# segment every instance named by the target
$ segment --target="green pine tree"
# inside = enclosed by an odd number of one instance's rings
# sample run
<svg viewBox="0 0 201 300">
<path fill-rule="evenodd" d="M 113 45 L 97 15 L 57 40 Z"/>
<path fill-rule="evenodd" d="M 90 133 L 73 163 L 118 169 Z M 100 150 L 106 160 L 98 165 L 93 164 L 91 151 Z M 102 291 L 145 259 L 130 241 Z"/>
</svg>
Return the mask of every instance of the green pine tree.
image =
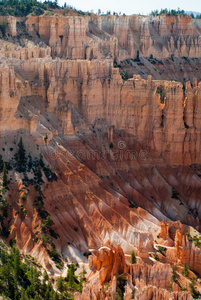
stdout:
<svg viewBox="0 0 201 300">
<path fill-rule="evenodd" d="M 17 161 L 18 169 L 19 167 L 19 172 L 23 172 L 26 168 L 26 155 L 22 139 L 22 138 L 21 136 L 20 141 L 18 145 L 18 149 L 16 157 Z"/>
<path fill-rule="evenodd" d="M 7 187 L 8 181 L 7 176 L 7 172 L 6 163 L 4 163 L 3 170 L 3 177 L 2 175 L 3 181 L 3 186 L 6 187 Z"/>
<path fill-rule="evenodd" d="M 134 250 L 132 250 L 131 255 L 131 264 L 135 264 L 136 262 L 136 258 Z"/>
<path fill-rule="evenodd" d="M 172 282 L 176 282 L 176 268 L 173 264 L 172 269 L 172 274 L 171 278 Z"/>
</svg>

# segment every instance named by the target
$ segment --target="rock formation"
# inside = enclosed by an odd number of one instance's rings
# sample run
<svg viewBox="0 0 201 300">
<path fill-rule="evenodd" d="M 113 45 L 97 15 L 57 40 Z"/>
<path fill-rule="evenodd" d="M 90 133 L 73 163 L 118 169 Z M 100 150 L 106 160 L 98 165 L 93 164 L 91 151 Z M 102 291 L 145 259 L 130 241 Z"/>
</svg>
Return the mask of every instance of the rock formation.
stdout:
<svg viewBox="0 0 201 300">
<path fill-rule="evenodd" d="M 183 57 L 200 57 L 201 53 L 201 40 L 200 36 L 201 28 L 200 22 L 187 16 L 181 16 L 173 17 L 169 16 L 153 17 L 147 17 L 135 15 L 129 16 L 99 16 L 95 15 L 89 16 L 68 16 L 56 15 L 43 17 L 29 16 L 26 20 L 26 28 L 30 35 L 35 36 L 38 34 L 45 43 L 49 44 L 53 51 L 53 55 L 60 55 L 74 59 L 101 59 L 107 57 L 115 58 L 119 62 L 128 58 L 135 58 L 139 50 L 141 56 L 149 57 L 151 55 L 158 58 L 168 58 L 172 55 Z"/>
<path fill-rule="evenodd" d="M 162 60 L 171 60 L 181 80 L 179 64 L 184 63 L 186 73 L 189 66 L 196 68 L 194 60 L 199 64 L 201 23 L 187 16 L 170 17 L 116 16 L 64 16 L 56 12 L 51 16 L 28 16 L 24 18 L 0 17 L 0 22 L 6 21 L 6 37 L 1 39 L 0 60 L 0 153 L 8 168 L 8 188 L 5 193 L 8 203 L 9 217 L 2 221 L 0 232 L 6 231 L 6 239 L 8 243 L 14 238 L 18 247 L 24 251 L 38 257 L 38 261 L 52 272 L 61 273 L 47 254 L 50 249 L 44 245 L 47 239 L 54 240 L 55 249 L 61 254 L 61 258 L 76 262 L 86 262 L 86 254 L 89 250 L 94 254 L 89 260 L 93 279 L 85 288 L 82 295 L 76 294 L 74 299 L 114 299 L 119 275 L 124 274 L 125 286 L 125 299 L 130 299 L 135 286 L 139 289 L 135 299 L 191 299 L 189 292 L 180 292 L 178 284 L 173 286 L 173 292 L 169 292 L 171 277 L 171 264 L 176 263 L 180 266 L 186 261 L 192 270 L 200 274 L 200 249 L 187 239 L 181 224 L 189 225 L 201 231 L 200 165 L 201 155 L 200 151 L 201 137 L 200 104 L 201 87 L 200 78 L 194 79 L 192 74 L 189 82 L 154 80 L 157 76 L 149 60 L 150 55 Z M 122 79 L 119 68 L 114 68 L 122 62 L 136 68 L 136 74 L 126 81 Z M 26 158 L 23 171 L 19 170 L 19 141 L 22 136 Z M 137 264 L 129 265 L 128 257 L 133 248 L 137 256 Z M 143 64 L 153 71 L 153 77 L 140 73 Z M 43 225 L 48 215 L 53 222 L 51 230 Z M 156 250 L 157 245 L 167 247 L 166 256 Z M 153 258 L 157 251 L 160 263 Z M 113 246 L 107 249 L 108 239 Z M 109 281 L 108 291 L 103 290 Z M 33 167 L 29 167 L 31 156 Z M 185 57 L 192 57 L 187 63 Z"/>
<path fill-rule="evenodd" d="M 178 229 L 176 233 L 175 242 L 176 253 L 178 261 L 182 264 L 186 263 L 189 265 L 190 269 L 199 274 L 200 276 L 201 272 L 201 250 L 198 246 L 197 248 L 194 242 L 190 242 L 185 234 L 182 234 L 182 233 L 181 229 Z"/>
<path fill-rule="evenodd" d="M 187 165 L 199 163 L 200 159 L 200 154 L 197 150 L 200 146 L 199 96 L 201 87 L 200 84 L 193 89 L 188 83 L 186 90 L 185 102 L 183 104 L 183 92 L 182 85 L 176 82 L 152 81 L 150 77 L 146 80 L 143 80 L 138 77 L 128 80 L 124 85 L 117 69 L 112 68 L 112 64 L 109 60 L 102 63 L 99 61 L 67 61 L 46 59 L 45 61 L 31 59 L 31 63 L 29 61 L 13 61 L 14 67 L 6 64 L 1 66 L 1 73 L 3 77 L 1 83 L 4 88 L 4 95 L 2 94 L 1 106 L 3 106 L 3 99 L 8 98 L 18 97 L 18 103 L 27 97 L 34 96 L 41 97 L 42 102 L 46 107 L 42 108 L 50 112 L 58 109 L 57 115 L 62 125 L 58 130 L 64 134 L 73 133 L 72 128 L 68 127 L 70 112 L 66 116 L 62 111 L 67 104 L 67 109 L 77 109 L 89 124 L 93 124 L 98 118 L 103 118 L 110 124 L 135 136 L 138 141 L 146 142 L 148 146 L 157 151 L 163 155 L 168 164 L 173 165 Z M 159 85 L 163 88 L 166 94 L 165 101 L 165 105 L 161 105 L 157 91 Z M 143 108 L 142 118 L 138 118 L 139 111 Z M 13 78 L 10 82 L 6 79 L 9 75 Z M 193 113 L 193 124 L 189 119 Z M 197 138 L 193 139 L 195 128 Z M 174 131 L 180 133 L 175 136 Z M 14 77 L 18 74 L 18 80 Z M 13 64 L 11 60 L 8 64 Z M 12 112 L 16 112 L 15 107 Z M 33 122 L 33 117 L 29 122 Z M 9 102 L 7 99 L 7 106 Z"/>
<path fill-rule="evenodd" d="M 177 300 L 175 299 L 182 300 L 192 300 L 193 298 L 190 294 L 189 292 L 185 292 L 179 293 L 175 292 L 171 292 L 161 289 L 156 289 L 158 288 L 151 286 L 147 286 L 149 287 L 145 287 L 140 294 L 136 295 L 136 298 L 134 298 L 138 300 L 153 299 L 159 299 L 163 300 L 170 299 Z"/>
<path fill-rule="evenodd" d="M 147 264 L 137 264 L 127 265 L 125 262 L 124 254 L 120 246 L 116 248 L 106 249 L 100 249 L 101 252 L 97 251 L 96 255 L 89 257 L 89 265 L 94 274 L 97 270 L 99 274 L 99 282 L 96 277 L 88 283 L 82 294 L 77 293 L 75 296 L 75 300 L 84 300 L 88 297 L 92 299 L 116 299 L 117 295 L 118 281 L 118 275 L 122 276 L 123 273 L 127 279 L 127 284 L 125 288 L 124 299 L 128 300 L 132 299 L 132 292 L 134 292 L 136 300 L 137 299 L 193 299 L 189 292 L 182 292 L 177 284 L 173 283 L 173 292 L 169 292 L 171 282 L 172 270 L 170 264 L 165 264 L 157 263 L 152 266 Z M 104 284 L 109 283 L 109 288 L 105 289 Z M 96 289 L 100 283 L 101 290 Z M 119 254 L 121 258 L 117 264 Z"/>
</svg>

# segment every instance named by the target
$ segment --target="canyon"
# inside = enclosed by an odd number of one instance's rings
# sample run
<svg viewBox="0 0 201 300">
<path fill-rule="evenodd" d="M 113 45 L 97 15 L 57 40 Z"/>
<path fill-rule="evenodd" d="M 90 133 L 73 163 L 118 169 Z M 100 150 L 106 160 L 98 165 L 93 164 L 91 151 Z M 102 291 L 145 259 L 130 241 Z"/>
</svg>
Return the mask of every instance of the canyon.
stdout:
<svg viewBox="0 0 201 300">
<path fill-rule="evenodd" d="M 56 10 L 40 16 L 29 15 L 24 17 L 0 16 L 0 23 L 6 22 L 6 32 L 1 34 L 0 46 L 0 154 L 7 167 L 8 183 L 4 192 L 2 179 L 2 194 L 8 201 L 8 216 L 1 221 L 0 230 L 9 233 L 3 237 L 8 244 L 14 239 L 20 250 L 35 257 L 39 263 L 52 274 L 63 275 L 66 271 L 59 266 L 50 255 L 51 245 L 58 253 L 65 266 L 71 262 L 85 265 L 87 269 L 87 282 L 82 294 L 77 292 L 73 298 L 77 300 L 94 299 L 117 299 L 118 287 L 123 285 L 123 296 L 125 300 L 136 299 L 193 299 L 189 287 L 194 275 L 201 276 L 201 250 L 199 241 L 201 228 L 201 146 L 201 82 L 200 66 L 201 48 L 201 21 L 187 16 L 118 16 L 78 15 Z M 189 276 L 183 276 L 184 263 L 189 265 Z M 130 254 L 134 250 L 136 254 L 136 263 L 130 263 Z M 197 291 L 201 292 L 198 279 L 194 283 Z M 47 215 L 54 222 L 47 226 Z M 177 279 L 172 279 L 174 266 Z M 122 78 L 126 70 L 129 78 Z"/>
</svg>

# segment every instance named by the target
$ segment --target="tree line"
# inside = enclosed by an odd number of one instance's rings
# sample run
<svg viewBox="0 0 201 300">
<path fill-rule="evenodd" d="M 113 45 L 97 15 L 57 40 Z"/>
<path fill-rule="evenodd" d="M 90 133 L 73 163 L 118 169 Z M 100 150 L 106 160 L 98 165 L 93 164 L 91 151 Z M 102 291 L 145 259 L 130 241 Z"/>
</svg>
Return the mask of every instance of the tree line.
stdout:
<svg viewBox="0 0 201 300">
<path fill-rule="evenodd" d="M 150 15 L 155 16 L 166 15 L 171 16 L 186 15 L 185 11 L 184 10 L 180 10 L 180 8 L 176 9 L 178 10 L 171 9 L 171 11 L 169 8 L 169 11 L 166 7 L 165 9 L 157 10 L 152 11 Z"/>
<path fill-rule="evenodd" d="M 26 16 L 31 13 L 35 11 L 38 15 L 39 14 L 43 13 L 43 10 L 54 9 L 60 8 L 59 7 L 57 0 L 51 1 L 49 0 L 44 2 L 40 2 L 36 0 L 0 0 L 0 14 L 3 15 L 23 16 Z"/>
</svg>

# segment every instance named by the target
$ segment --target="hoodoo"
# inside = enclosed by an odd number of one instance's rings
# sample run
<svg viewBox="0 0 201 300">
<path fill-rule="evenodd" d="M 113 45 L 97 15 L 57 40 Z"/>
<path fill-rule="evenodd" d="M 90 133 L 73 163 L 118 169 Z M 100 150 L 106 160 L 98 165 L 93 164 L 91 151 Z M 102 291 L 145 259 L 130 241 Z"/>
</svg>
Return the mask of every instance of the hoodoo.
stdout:
<svg viewBox="0 0 201 300">
<path fill-rule="evenodd" d="M 97 15 L 93 13 L 84 13 L 65 5 L 62 9 L 57 3 L 30 1 L 13 6 L 3 0 L 0 6 L 0 215 L 0 294 L 5 299 L 73 299 L 78 300 L 125 299 L 160 299 L 189 300 L 201 298 L 200 276 L 201 272 L 201 81 L 201 21 L 179 10 L 155 12 L 148 16 L 132 15 Z"/>
</svg>

